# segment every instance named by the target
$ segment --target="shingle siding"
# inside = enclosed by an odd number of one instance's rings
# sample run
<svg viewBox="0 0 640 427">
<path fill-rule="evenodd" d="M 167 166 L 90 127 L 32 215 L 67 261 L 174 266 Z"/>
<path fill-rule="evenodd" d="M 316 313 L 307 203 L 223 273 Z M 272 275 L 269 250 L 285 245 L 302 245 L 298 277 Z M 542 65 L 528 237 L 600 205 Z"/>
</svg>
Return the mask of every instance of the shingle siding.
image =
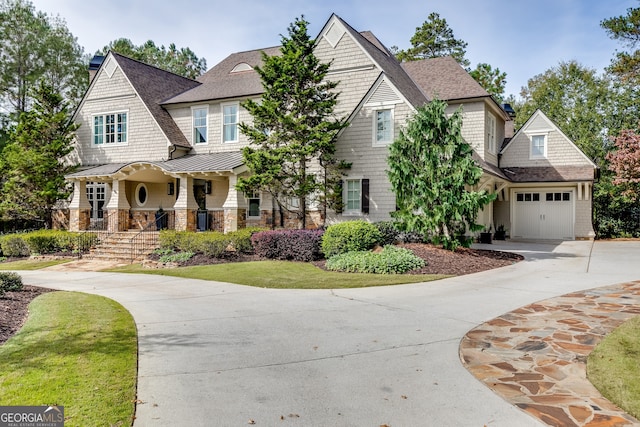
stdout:
<svg viewBox="0 0 640 427">
<path fill-rule="evenodd" d="M 90 92 L 76 115 L 76 122 L 80 124 L 80 128 L 76 132 L 77 145 L 74 154 L 83 165 L 90 165 L 125 162 L 140 159 L 155 161 L 166 159 L 168 155 L 167 139 L 129 83 L 118 66 L 110 78 L 105 71 L 99 73 Z M 127 144 L 108 144 L 94 145 L 93 140 L 93 119 L 94 115 L 121 111 L 127 111 Z"/>
<path fill-rule="evenodd" d="M 520 132 L 516 135 L 502 155 L 500 167 L 534 167 L 557 166 L 589 166 L 591 164 L 580 151 L 559 132 L 555 130 L 550 131 L 547 135 L 547 157 L 543 159 L 530 159 L 531 141 L 530 133 L 530 128 L 527 128 L 526 132 Z"/>
</svg>

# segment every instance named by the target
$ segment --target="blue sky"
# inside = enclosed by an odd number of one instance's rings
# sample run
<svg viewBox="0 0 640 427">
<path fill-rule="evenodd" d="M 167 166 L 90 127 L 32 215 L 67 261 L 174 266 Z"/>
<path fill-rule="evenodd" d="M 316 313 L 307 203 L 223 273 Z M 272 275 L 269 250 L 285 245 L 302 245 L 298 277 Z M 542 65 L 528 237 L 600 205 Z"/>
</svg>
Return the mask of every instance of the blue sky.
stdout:
<svg viewBox="0 0 640 427">
<path fill-rule="evenodd" d="M 314 38 L 332 13 L 336 13 L 359 31 L 370 30 L 387 46 L 409 47 L 411 37 L 433 11 L 446 19 L 454 34 L 468 43 L 467 56 L 473 67 L 480 62 L 486 62 L 507 73 L 507 94 L 518 94 L 528 79 L 556 65 L 561 61 L 575 60 L 600 72 L 608 65 L 616 50 L 624 47 L 609 38 L 599 24 L 602 19 L 625 14 L 628 7 L 640 7 L 638 0 L 412 0 L 326 0 L 322 1 L 292 0 L 181 0 L 177 1 L 155 0 L 111 0 L 107 2 L 95 2 L 83 0 L 31 0 L 37 9 L 64 18 L 70 30 L 87 53 L 93 53 L 116 38 L 126 37 L 138 45 L 150 39 L 159 45 L 174 43 L 179 47 L 189 47 L 211 67 L 231 53 L 278 45 L 289 24 L 303 13 L 310 24 L 310 33 Z"/>
</svg>

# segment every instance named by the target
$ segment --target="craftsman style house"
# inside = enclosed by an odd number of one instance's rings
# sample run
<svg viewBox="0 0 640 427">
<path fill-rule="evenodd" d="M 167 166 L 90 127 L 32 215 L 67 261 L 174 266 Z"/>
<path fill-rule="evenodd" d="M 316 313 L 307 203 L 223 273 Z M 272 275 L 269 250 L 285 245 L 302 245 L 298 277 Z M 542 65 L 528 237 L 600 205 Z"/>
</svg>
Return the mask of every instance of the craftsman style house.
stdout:
<svg viewBox="0 0 640 427">
<path fill-rule="evenodd" d="M 240 194 L 235 187 L 238 177 L 248 173 L 239 150 L 249 143 L 237 125 L 252 119 L 240 104 L 247 99 L 259 99 L 263 90 L 259 76 L 252 67 L 260 64 L 262 50 L 270 56 L 280 53 L 277 47 L 232 54 L 196 80 L 183 78 L 111 52 L 93 68 L 94 78 L 74 118 L 80 125 L 72 160 L 81 165 L 79 171 L 66 177 L 74 186 L 73 198 L 58 217 L 70 230 L 83 230 L 96 221 L 107 221 L 112 230 L 140 229 L 153 221 L 154 213 L 161 209 L 171 217 L 170 226 L 180 230 L 218 230 L 227 232 L 250 225 L 292 226 L 266 194 Z M 539 110 L 513 135 L 512 117 L 450 57 L 400 63 L 372 33 L 356 31 L 337 15 L 331 16 L 317 37 L 315 52 L 322 62 L 332 62 L 328 79 L 339 82 L 338 116 L 347 118 L 349 125 L 336 137 L 337 158 L 353 163 L 343 184 L 344 211 L 322 217 L 320 211 L 311 212 L 310 225 L 360 218 L 372 221 L 386 220 L 395 208 L 395 198 L 385 173 L 388 147 L 417 107 L 437 97 L 448 102 L 450 111 L 463 108 L 463 137 L 473 147 L 475 159 L 485 172 L 477 187 L 499 194 L 495 202 L 481 212 L 478 222 L 494 227 L 504 225 L 511 237 L 561 239 L 592 238 L 591 191 L 596 166 Z"/>
</svg>

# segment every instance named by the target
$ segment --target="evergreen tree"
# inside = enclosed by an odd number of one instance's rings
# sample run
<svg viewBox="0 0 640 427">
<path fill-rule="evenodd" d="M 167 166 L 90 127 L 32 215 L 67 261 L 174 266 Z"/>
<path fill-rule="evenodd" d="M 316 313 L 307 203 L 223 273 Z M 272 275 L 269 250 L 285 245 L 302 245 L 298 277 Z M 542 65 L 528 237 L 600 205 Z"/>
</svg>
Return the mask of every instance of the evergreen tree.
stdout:
<svg viewBox="0 0 640 427">
<path fill-rule="evenodd" d="M 479 192 L 467 190 L 472 186 L 477 184 L 482 174 L 481 168 L 477 166 L 472 158 L 472 149 L 461 137 L 462 118 L 459 109 L 449 118 L 446 113 L 447 104 L 443 101 L 435 100 L 419 108 L 395 141 L 390 145 L 387 174 L 396 197 L 397 211 L 391 213 L 392 217 L 397 220 L 402 230 L 422 233 L 449 250 L 455 250 L 461 243 L 455 236 L 465 230 L 478 231 L 484 226 L 474 223 L 479 210 L 496 197 L 483 190 Z"/>
<path fill-rule="evenodd" d="M 309 198 L 328 192 L 334 186 L 324 178 L 335 180 L 335 174 L 319 169 L 340 165 L 333 160 L 335 152 L 334 140 L 338 131 L 346 125 L 344 121 L 336 119 L 333 114 L 338 95 L 334 90 L 338 83 L 325 80 L 330 64 L 322 64 L 314 53 L 314 41 L 307 33 L 308 22 L 302 16 L 288 27 L 288 37 L 282 36 L 281 55 L 269 56 L 263 53 L 263 66 L 255 68 L 260 76 L 265 90 L 259 103 L 249 99 L 241 105 L 253 116 L 253 124 L 240 123 L 240 128 L 250 141 L 250 145 L 243 149 L 243 158 L 252 175 L 240 178 L 237 186 L 238 190 L 248 193 L 255 191 L 266 191 L 274 197 L 280 207 L 296 213 L 301 227 L 305 229 Z"/>
<path fill-rule="evenodd" d="M 627 15 L 610 18 L 601 21 L 601 25 L 609 35 L 612 38 L 620 41 L 628 47 L 630 51 L 617 52 L 608 70 L 623 80 L 630 80 L 637 84 L 640 77 L 640 50 L 636 49 L 638 42 L 640 42 L 640 8 L 628 8 Z"/>
<path fill-rule="evenodd" d="M 110 50 L 145 63 L 188 78 L 194 79 L 203 74 L 207 69 L 206 59 L 197 57 L 193 51 L 189 48 L 182 48 L 178 49 L 174 43 L 170 44 L 168 49 L 163 45 L 157 46 L 151 39 L 139 46 L 134 45 L 131 40 L 124 38 L 120 38 L 111 42 L 95 54 L 102 55 L 106 55 Z"/>
<path fill-rule="evenodd" d="M 415 33 L 410 40 L 412 47 L 406 50 L 402 50 L 398 51 L 396 56 L 399 61 L 413 61 L 422 59 L 449 56 L 453 57 L 462 66 L 466 68 L 470 65 L 469 61 L 465 58 L 467 43 L 461 39 L 456 39 L 452 30 L 448 25 L 446 19 L 440 17 L 438 13 L 432 12 L 428 17 L 421 27 L 417 27 Z M 397 50 L 396 46 L 391 48 Z"/>
<path fill-rule="evenodd" d="M 71 193 L 64 176 L 74 170 L 75 166 L 69 164 L 62 159 L 73 150 L 73 133 L 78 127 L 72 120 L 68 102 L 65 102 L 60 94 L 55 92 L 51 86 L 41 83 L 34 92 L 34 105 L 32 110 L 21 115 L 18 124 L 9 136 L 9 142 L 3 152 L 3 158 L 0 167 L 4 179 L 1 190 L 0 213 L 4 220 L 44 220 L 46 225 L 50 227 L 52 219 L 52 209 L 58 200 L 67 198 Z"/>
<path fill-rule="evenodd" d="M 491 65 L 486 63 L 481 63 L 476 66 L 476 68 L 468 73 L 499 103 L 503 102 L 506 80 L 506 73 L 501 72 L 499 68 L 493 69 Z"/>
</svg>

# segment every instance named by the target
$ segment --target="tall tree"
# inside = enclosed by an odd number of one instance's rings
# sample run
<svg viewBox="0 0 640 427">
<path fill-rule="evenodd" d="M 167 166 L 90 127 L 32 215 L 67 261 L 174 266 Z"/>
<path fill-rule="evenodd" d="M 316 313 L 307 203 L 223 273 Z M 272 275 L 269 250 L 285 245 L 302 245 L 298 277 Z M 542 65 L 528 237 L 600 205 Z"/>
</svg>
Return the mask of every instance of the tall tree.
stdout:
<svg viewBox="0 0 640 427">
<path fill-rule="evenodd" d="M 447 104 L 443 101 L 435 100 L 417 109 L 414 117 L 407 122 L 406 129 L 400 130 L 400 136 L 390 145 L 387 174 L 396 197 L 397 211 L 390 213 L 399 223 L 400 228 L 406 231 L 416 231 L 431 237 L 434 242 L 442 244 L 446 248 L 453 250 L 461 244 L 455 235 L 466 230 L 479 231 L 484 227 L 475 223 L 479 210 L 494 199 L 495 195 L 489 194 L 485 191 L 472 191 L 468 189 L 477 184 L 483 172 L 472 159 L 472 148 L 461 137 L 462 116 L 459 110 L 449 117 L 446 113 Z"/>
<path fill-rule="evenodd" d="M 335 119 L 333 110 L 337 102 L 338 93 L 334 91 L 338 83 L 325 80 L 330 64 L 321 63 L 314 53 L 314 40 L 307 34 L 308 22 L 302 17 L 296 19 L 288 28 L 288 37 L 282 36 L 281 56 L 269 56 L 263 53 L 263 66 L 255 68 L 262 81 L 264 92 L 260 102 L 249 100 L 241 105 L 249 111 L 253 119 L 253 124 L 241 123 L 240 128 L 250 141 L 250 145 L 243 149 L 244 162 L 251 172 L 250 176 L 240 179 L 237 188 L 246 193 L 254 191 L 267 191 L 283 209 L 291 206 L 291 199 L 297 200 L 296 209 L 291 209 L 297 216 L 301 227 L 306 228 L 307 198 L 329 190 L 324 177 L 329 175 L 319 173 L 317 164 L 329 165 L 335 153 L 334 139 L 338 131 L 346 125 L 343 120 Z"/>
<path fill-rule="evenodd" d="M 640 78 L 640 51 L 636 47 L 640 41 L 640 8 L 629 8 L 626 15 L 614 17 L 601 21 L 601 25 L 612 39 L 621 41 L 630 51 L 617 52 L 608 70 L 624 80 L 632 80 L 637 83 Z"/>
<path fill-rule="evenodd" d="M 33 93 L 34 99 L 33 109 L 21 115 L 18 124 L 10 135 L 9 143 L 3 151 L 3 158 L 0 167 L 4 179 L 1 190 L 0 213 L 5 220 L 32 220 L 43 219 L 47 225 L 51 227 L 52 209 L 58 200 L 68 198 L 70 190 L 64 176 L 74 170 L 75 166 L 69 164 L 62 159 L 73 150 L 73 133 L 78 127 L 72 120 L 68 102 L 48 84 L 41 83 Z"/>
<path fill-rule="evenodd" d="M 610 80 L 604 76 L 599 76 L 595 70 L 585 67 L 575 61 L 564 62 L 530 79 L 521 92 L 522 104 L 516 105 L 516 114 L 515 124 L 518 129 L 534 113 L 536 109 L 540 109 L 560 127 L 566 135 L 578 145 L 585 153 L 590 158 L 602 165 L 607 151 L 608 142 L 607 135 L 607 119 L 612 107 L 612 95 L 610 89 Z"/>
<path fill-rule="evenodd" d="M 0 105 L 10 112 L 14 121 L 22 112 L 27 111 L 32 100 L 29 94 L 41 78 L 74 103 L 78 102 L 88 83 L 85 62 L 83 58 L 83 50 L 68 30 L 65 21 L 59 18 L 52 18 L 41 12 L 37 11 L 29 0 L 0 0 Z"/>
<path fill-rule="evenodd" d="M 130 39 L 120 38 L 111 42 L 96 54 L 104 55 L 109 51 L 113 51 L 148 64 L 185 77 L 195 79 L 207 70 L 206 59 L 200 58 L 189 48 L 182 48 L 178 49 L 174 43 L 170 44 L 168 50 L 164 45 L 158 46 L 151 40 L 149 40 L 140 46 L 136 46 Z"/>
<path fill-rule="evenodd" d="M 432 12 L 428 17 L 421 27 L 417 27 L 415 33 L 410 40 L 412 47 L 405 50 L 400 50 L 396 56 L 399 61 L 411 61 L 429 58 L 448 56 L 452 57 L 465 68 L 470 66 L 469 61 L 465 58 L 467 43 L 461 39 L 456 39 L 452 30 L 447 23 L 446 19 L 440 17 L 438 13 Z"/>
<path fill-rule="evenodd" d="M 501 72 L 499 68 L 493 68 L 490 64 L 484 63 L 479 63 L 476 67 L 468 73 L 491 95 L 501 104 L 503 100 L 506 83 L 506 73 Z"/>
</svg>

